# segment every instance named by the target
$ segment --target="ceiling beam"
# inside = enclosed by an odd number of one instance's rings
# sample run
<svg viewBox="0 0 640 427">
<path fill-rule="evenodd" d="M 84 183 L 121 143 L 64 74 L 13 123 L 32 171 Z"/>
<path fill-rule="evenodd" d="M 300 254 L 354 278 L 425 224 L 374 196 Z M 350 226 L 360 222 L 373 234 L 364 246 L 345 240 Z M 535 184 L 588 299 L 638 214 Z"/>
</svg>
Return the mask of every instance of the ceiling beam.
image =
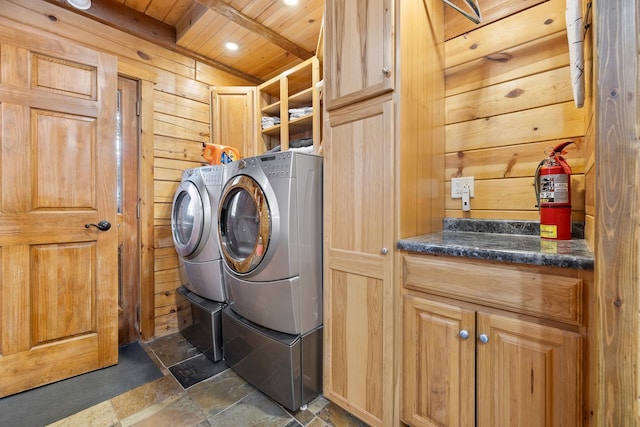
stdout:
<svg viewBox="0 0 640 427">
<path fill-rule="evenodd" d="M 119 3 L 107 0 L 92 0 L 92 6 L 87 10 L 79 10 L 68 5 L 65 0 L 45 0 L 46 2 L 57 5 L 71 11 L 154 44 L 196 60 L 255 84 L 261 84 L 262 80 L 229 66 L 186 49 L 176 44 L 176 29 L 171 26 Z"/>
<path fill-rule="evenodd" d="M 314 54 L 297 45 L 274 31 L 230 6 L 222 0 L 196 0 L 196 2 L 225 17 L 231 21 L 251 31 L 299 58 L 305 60 L 314 56 Z"/>
</svg>

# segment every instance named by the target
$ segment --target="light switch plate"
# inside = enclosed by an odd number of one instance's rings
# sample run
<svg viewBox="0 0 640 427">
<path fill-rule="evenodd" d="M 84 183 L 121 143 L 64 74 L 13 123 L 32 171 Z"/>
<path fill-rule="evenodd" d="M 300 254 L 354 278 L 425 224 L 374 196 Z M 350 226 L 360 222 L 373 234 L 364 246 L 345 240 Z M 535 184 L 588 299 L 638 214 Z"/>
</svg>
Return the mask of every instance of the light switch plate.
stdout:
<svg viewBox="0 0 640 427">
<path fill-rule="evenodd" d="M 464 188 L 468 188 L 470 197 L 474 197 L 474 176 L 469 177 L 451 178 L 451 198 L 462 198 L 463 190 Z"/>
</svg>

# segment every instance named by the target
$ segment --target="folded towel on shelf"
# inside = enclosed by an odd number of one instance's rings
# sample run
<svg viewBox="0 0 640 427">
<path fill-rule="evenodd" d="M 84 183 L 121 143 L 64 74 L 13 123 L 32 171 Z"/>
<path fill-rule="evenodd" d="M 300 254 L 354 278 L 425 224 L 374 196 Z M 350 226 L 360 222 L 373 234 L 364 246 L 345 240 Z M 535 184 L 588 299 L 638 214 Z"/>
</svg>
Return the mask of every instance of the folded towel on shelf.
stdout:
<svg viewBox="0 0 640 427">
<path fill-rule="evenodd" d="M 296 148 L 305 147 L 313 145 L 313 139 L 311 138 L 301 138 L 297 139 L 294 139 L 289 141 L 289 147 L 292 148 Z"/>
<path fill-rule="evenodd" d="M 305 146 L 307 147 L 291 148 L 290 147 L 290 151 L 295 151 L 303 153 L 313 154 L 314 148 L 313 146 Z"/>
<path fill-rule="evenodd" d="M 280 124 L 280 117 L 266 116 L 262 117 L 261 121 L 262 129 L 264 129 L 275 126 Z"/>
<path fill-rule="evenodd" d="M 288 110 L 290 119 L 300 118 L 308 115 L 312 113 L 313 109 L 312 105 L 307 107 L 296 108 L 292 108 Z"/>
<path fill-rule="evenodd" d="M 307 152 L 312 153 L 313 151 L 313 138 L 300 138 L 298 139 L 294 139 L 289 142 L 289 149 L 303 152 Z M 278 145 L 267 151 L 268 152 L 277 152 L 281 151 L 281 145 Z"/>
</svg>

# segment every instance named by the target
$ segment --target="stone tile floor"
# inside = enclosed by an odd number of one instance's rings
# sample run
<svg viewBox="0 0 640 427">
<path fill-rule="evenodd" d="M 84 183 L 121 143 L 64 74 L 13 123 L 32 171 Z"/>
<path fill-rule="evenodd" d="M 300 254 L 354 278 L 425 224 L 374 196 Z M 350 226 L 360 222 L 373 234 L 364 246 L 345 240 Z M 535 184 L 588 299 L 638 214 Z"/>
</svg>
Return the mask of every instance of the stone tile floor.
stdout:
<svg viewBox="0 0 640 427">
<path fill-rule="evenodd" d="M 215 363 L 208 359 L 177 332 L 142 344 L 144 349 L 165 374 L 163 378 L 144 385 L 61 420 L 50 426 L 83 427 L 125 426 L 148 427 L 211 427 L 221 426 L 246 427 L 250 426 L 271 427 L 295 427 L 299 426 L 320 427 L 345 427 L 366 425 L 331 402 L 320 396 L 310 402 L 305 410 L 293 412 L 284 408 L 243 380 L 222 362 Z"/>
</svg>

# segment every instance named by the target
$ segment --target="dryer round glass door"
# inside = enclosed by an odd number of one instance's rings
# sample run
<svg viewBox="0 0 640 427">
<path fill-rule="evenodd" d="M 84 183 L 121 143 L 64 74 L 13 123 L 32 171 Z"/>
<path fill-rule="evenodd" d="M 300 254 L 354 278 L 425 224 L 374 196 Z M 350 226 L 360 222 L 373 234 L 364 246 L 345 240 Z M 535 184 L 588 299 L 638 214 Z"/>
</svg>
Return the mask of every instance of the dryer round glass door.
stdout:
<svg viewBox="0 0 640 427">
<path fill-rule="evenodd" d="M 238 175 L 230 180 L 225 186 L 220 200 L 218 216 L 219 220 L 219 226 L 218 230 L 222 256 L 227 266 L 235 272 L 241 274 L 247 274 L 254 270 L 261 262 L 268 248 L 271 232 L 271 221 L 268 204 L 264 192 L 256 181 L 246 175 Z"/>
<path fill-rule="evenodd" d="M 202 249 L 200 245 L 204 231 L 211 226 L 210 221 L 211 213 L 208 204 L 208 200 L 204 202 L 203 197 L 194 184 L 189 181 L 184 181 L 178 189 L 175 195 L 172 210 L 171 222 L 172 228 L 172 235 L 176 251 L 182 258 L 188 258 L 197 255 Z"/>
</svg>

